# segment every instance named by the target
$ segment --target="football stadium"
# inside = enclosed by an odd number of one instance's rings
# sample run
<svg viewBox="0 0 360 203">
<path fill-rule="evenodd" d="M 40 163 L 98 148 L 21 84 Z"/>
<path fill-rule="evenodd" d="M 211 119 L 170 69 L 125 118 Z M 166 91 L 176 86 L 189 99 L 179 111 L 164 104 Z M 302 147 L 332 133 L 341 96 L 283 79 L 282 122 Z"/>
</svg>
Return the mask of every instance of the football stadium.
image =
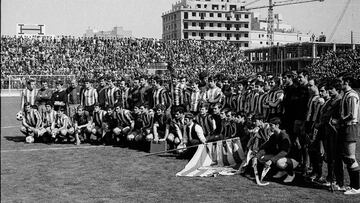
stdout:
<svg viewBox="0 0 360 203">
<path fill-rule="evenodd" d="M 42 1 L 2 1 L 1 67 L 1 202 L 360 202 L 360 59 L 360 30 L 353 29 L 355 12 L 360 5 L 357 1 L 345 0 L 337 3 L 317 0 L 262 1 L 218 0 L 183 0 L 176 2 L 161 0 L 157 4 L 136 0 L 132 3 L 124 0 L 98 1 Z M 321 25 L 332 28 L 331 35 L 302 33 L 286 23 L 280 14 L 274 13 L 282 5 L 284 14 L 299 7 L 304 14 L 312 9 L 319 9 L 319 15 L 325 15 L 330 9 L 337 7 L 336 23 Z M 351 43 L 339 40 L 351 25 Z M 105 24 L 113 30 L 85 28 L 89 24 L 95 27 Z M 265 8 L 266 18 L 262 19 L 255 11 Z M 324 21 L 318 19 L 311 23 L 316 27 Z M 49 19 L 37 18 L 47 14 Z M 116 26 L 120 21 L 125 27 Z M 14 11 L 14 19 L 9 18 Z"/>
</svg>

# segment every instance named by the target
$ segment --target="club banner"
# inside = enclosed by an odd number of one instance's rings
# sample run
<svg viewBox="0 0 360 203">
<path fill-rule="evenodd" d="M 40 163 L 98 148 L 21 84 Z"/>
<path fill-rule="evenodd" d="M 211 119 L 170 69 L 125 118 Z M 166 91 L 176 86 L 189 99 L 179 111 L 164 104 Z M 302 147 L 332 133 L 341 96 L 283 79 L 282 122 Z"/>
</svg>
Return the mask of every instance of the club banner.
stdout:
<svg viewBox="0 0 360 203">
<path fill-rule="evenodd" d="M 235 170 L 235 168 L 239 166 L 244 159 L 246 158 L 239 138 L 233 138 L 231 139 L 223 140 L 215 142 L 199 145 L 197 151 L 189 162 L 182 171 L 178 172 L 175 176 L 181 176 L 196 177 L 194 176 L 202 177 L 206 177 L 213 176 L 218 174 L 223 175 L 232 174 Z"/>
</svg>

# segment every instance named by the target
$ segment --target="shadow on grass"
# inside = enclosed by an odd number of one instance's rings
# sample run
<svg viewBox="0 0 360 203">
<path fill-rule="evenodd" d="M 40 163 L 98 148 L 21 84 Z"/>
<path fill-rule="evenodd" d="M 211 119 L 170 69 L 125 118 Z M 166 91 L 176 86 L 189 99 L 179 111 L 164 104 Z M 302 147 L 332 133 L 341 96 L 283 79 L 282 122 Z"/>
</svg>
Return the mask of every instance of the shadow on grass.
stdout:
<svg viewBox="0 0 360 203">
<path fill-rule="evenodd" d="M 18 142 L 25 142 L 25 136 L 4 136 L 5 139 L 9 141 Z"/>
<path fill-rule="evenodd" d="M 283 180 L 284 180 L 286 176 L 282 178 L 278 179 L 275 179 L 271 177 L 277 173 L 274 171 L 270 171 L 269 174 L 263 180 L 277 183 L 281 185 L 291 186 L 295 186 L 303 188 L 316 189 L 323 190 L 327 190 L 330 188 L 328 187 L 314 183 L 315 182 L 306 181 L 304 177 L 299 173 L 297 173 L 295 172 L 296 175 L 294 181 L 290 183 L 284 183 Z"/>
</svg>

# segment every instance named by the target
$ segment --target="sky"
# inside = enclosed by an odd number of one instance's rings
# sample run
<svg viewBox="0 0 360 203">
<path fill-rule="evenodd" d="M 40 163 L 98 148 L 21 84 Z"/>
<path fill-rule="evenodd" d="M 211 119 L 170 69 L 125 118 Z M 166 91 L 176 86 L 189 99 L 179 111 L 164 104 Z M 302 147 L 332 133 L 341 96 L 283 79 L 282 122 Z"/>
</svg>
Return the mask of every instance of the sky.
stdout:
<svg viewBox="0 0 360 203">
<path fill-rule="evenodd" d="M 171 5 L 180 0 L 1 0 L 1 34 L 12 35 L 16 34 L 16 26 L 18 23 L 31 24 L 46 24 L 46 34 L 53 35 L 63 35 L 82 36 L 88 27 L 106 31 L 110 30 L 115 26 L 122 26 L 126 30 L 131 30 L 135 38 L 147 37 L 160 39 L 162 34 L 162 21 L 161 17 L 162 13 L 171 9 Z M 304 33 L 309 32 L 319 34 L 323 31 L 325 35 L 329 36 L 336 24 L 345 5 L 348 0 L 326 0 L 323 2 L 315 2 L 274 8 L 274 13 L 280 13 L 286 22 Z M 350 35 L 351 29 L 354 33 L 354 43 L 360 43 L 360 0 L 350 0 L 350 5 L 347 10 L 331 41 L 340 42 L 350 42 Z M 264 5 L 268 5 L 268 0 L 262 0 L 250 6 Z M 266 16 L 267 9 L 253 10 Z"/>
</svg>

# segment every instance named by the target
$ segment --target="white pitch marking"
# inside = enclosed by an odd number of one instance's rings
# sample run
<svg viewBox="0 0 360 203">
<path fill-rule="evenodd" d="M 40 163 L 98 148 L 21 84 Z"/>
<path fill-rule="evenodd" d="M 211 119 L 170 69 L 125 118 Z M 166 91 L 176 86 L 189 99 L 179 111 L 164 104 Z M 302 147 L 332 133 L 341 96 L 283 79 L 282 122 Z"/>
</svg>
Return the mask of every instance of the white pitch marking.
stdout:
<svg viewBox="0 0 360 203">
<path fill-rule="evenodd" d="M 14 128 L 20 127 L 18 126 L 3 126 L 5 127 L 1 127 L 1 129 Z"/>
<path fill-rule="evenodd" d="M 81 147 L 66 147 L 50 148 L 34 149 L 28 149 L 12 150 L 1 150 L 1 153 L 14 152 L 25 152 L 36 151 L 53 150 L 59 150 L 76 149 L 83 149 L 94 148 L 98 148 L 102 147 L 105 148 L 105 146 L 85 146 Z"/>
</svg>

